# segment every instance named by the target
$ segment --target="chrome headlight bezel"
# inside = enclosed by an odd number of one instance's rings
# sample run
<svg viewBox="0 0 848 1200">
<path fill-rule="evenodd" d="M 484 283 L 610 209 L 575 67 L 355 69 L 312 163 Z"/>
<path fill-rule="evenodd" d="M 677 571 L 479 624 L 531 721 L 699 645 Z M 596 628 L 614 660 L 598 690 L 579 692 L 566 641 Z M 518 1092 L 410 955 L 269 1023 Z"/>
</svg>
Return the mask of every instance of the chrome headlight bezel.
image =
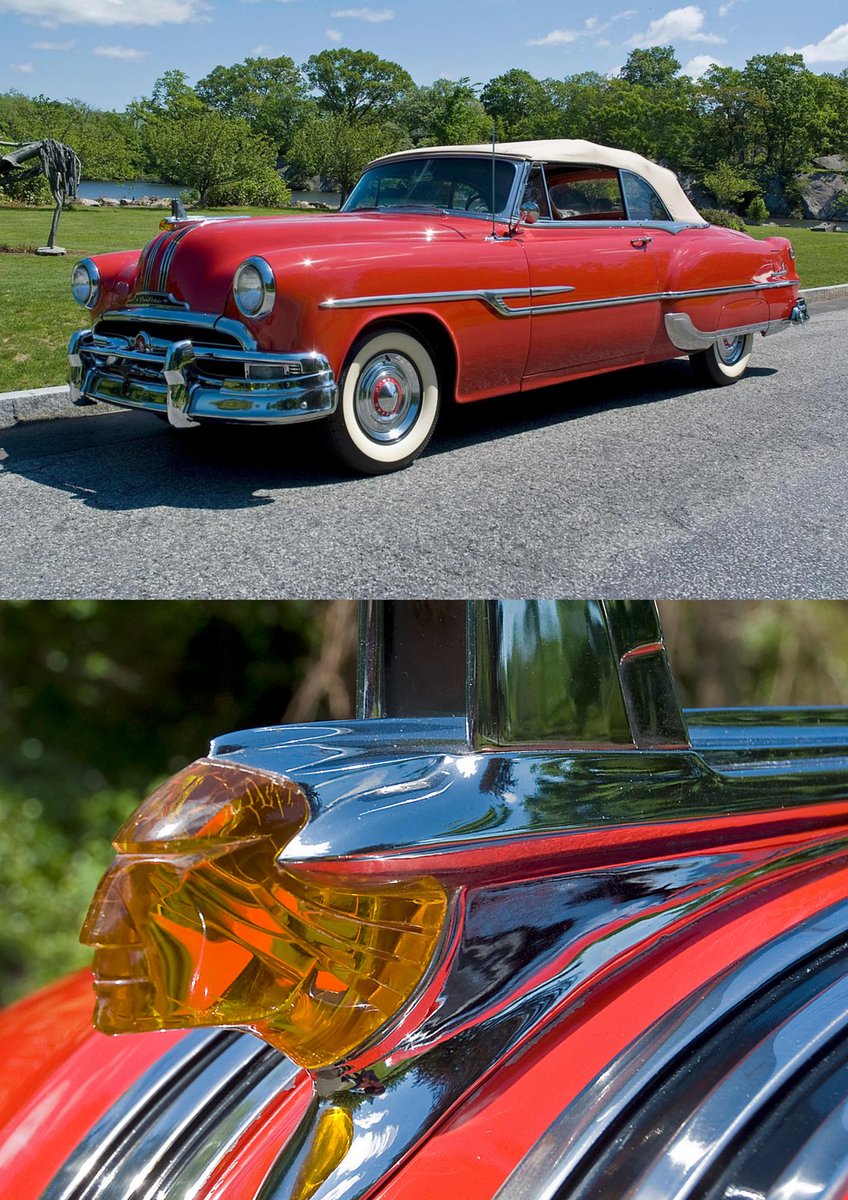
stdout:
<svg viewBox="0 0 848 1200">
<path fill-rule="evenodd" d="M 96 264 L 91 258 L 85 258 L 74 266 L 71 277 L 71 292 L 75 302 L 88 309 L 93 309 L 99 300 L 101 288 L 101 277 Z M 82 270 L 85 274 L 85 281 L 77 281 L 77 273 Z"/>
<path fill-rule="evenodd" d="M 273 271 L 267 261 L 260 257 L 251 257 L 240 264 L 233 277 L 233 294 L 236 305 L 242 315 L 250 319 L 256 319 L 268 315 L 274 306 L 276 293 L 276 285 Z M 258 300 L 252 304 L 246 300 L 242 290 L 251 272 L 255 272 L 255 277 L 258 281 L 258 288 L 255 282 L 251 285 L 251 293 L 258 296 Z"/>
</svg>

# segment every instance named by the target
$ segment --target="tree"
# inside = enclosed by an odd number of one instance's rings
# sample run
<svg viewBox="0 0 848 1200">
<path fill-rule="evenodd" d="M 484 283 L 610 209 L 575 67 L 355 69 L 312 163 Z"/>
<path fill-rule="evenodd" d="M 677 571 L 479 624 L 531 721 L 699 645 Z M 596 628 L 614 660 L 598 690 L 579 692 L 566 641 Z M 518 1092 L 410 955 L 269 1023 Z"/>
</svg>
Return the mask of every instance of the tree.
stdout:
<svg viewBox="0 0 848 1200">
<path fill-rule="evenodd" d="M 491 122 L 466 76 L 457 81 L 438 79 L 431 85 L 414 89 L 395 113 L 397 122 L 409 135 L 411 141 L 417 145 L 453 145 L 478 143 L 489 139 L 491 132 Z"/>
<path fill-rule="evenodd" d="M 382 59 L 370 51 L 340 48 L 333 50 L 326 50 L 310 57 L 304 67 L 304 72 L 310 85 L 317 94 L 318 105 L 325 112 L 346 119 L 350 124 L 362 120 L 378 120 L 401 102 L 415 85 L 410 75 L 397 63 Z"/>
<path fill-rule="evenodd" d="M 775 175 L 784 185 L 816 153 L 812 135 L 816 120 L 815 95 L 811 72 L 806 68 L 801 54 L 756 55 L 747 62 L 743 72 L 744 80 L 764 98 L 761 111 L 763 126 L 762 162 L 765 173 Z"/>
<path fill-rule="evenodd" d="M 308 104 L 303 76 L 289 56 L 271 57 L 250 57 L 232 66 L 218 66 L 198 83 L 194 91 L 203 103 L 227 116 L 245 120 L 254 133 L 271 139 L 283 155 L 288 150 L 295 130 L 305 118 Z"/>
<path fill-rule="evenodd" d="M 329 113 L 312 116 L 295 134 L 290 159 L 291 167 L 302 176 L 319 174 L 339 190 L 344 202 L 366 163 L 375 158 L 398 148 L 398 130 L 385 125 L 363 120 L 356 121 L 340 114 Z"/>
<path fill-rule="evenodd" d="M 497 122 L 499 134 L 505 140 L 554 136 L 558 113 L 549 88 L 524 69 L 512 69 L 489 81 L 481 91 L 480 99 L 487 113 Z"/>
<path fill-rule="evenodd" d="M 676 77 L 682 66 L 676 57 L 672 45 L 633 49 L 619 75 L 629 84 L 654 89 L 673 86 L 677 82 Z"/>
<path fill-rule="evenodd" d="M 706 173 L 703 178 L 704 184 L 712 193 L 720 208 L 734 208 L 746 199 L 750 199 L 758 190 L 757 181 L 742 175 L 727 162 L 719 162 L 713 170 Z"/>
<path fill-rule="evenodd" d="M 217 111 L 201 110 L 177 118 L 159 117 L 150 122 L 147 136 L 150 150 L 159 172 L 166 181 L 182 183 L 198 192 L 201 206 L 213 202 L 220 204 L 254 203 L 282 206 L 289 200 L 289 192 L 275 169 L 276 149 L 270 142 L 252 135 L 246 122 L 236 118 L 228 118 Z"/>
</svg>

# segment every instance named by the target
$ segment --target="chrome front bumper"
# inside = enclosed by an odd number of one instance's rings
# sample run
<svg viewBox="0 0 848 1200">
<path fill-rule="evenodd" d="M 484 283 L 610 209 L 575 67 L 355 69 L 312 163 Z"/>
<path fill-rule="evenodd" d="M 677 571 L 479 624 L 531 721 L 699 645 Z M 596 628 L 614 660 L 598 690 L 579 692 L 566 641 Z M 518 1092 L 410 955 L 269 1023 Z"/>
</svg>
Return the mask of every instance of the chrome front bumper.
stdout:
<svg viewBox="0 0 848 1200">
<path fill-rule="evenodd" d="M 72 336 L 69 347 L 71 400 L 77 404 L 101 401 L 128 408 L 139 408 L 166 416 L 172 427 L 187 428 L 208 420 L 253 423 L 288 423 L 315 419 L 332 413 L 336 407 L 337 387 L 327 358 L 317 353 L 276 353 L 227 345 L 211 345 L 203 343 L 203 327 L 198 324 L 199 338 L 186 337 L 171 341 L 158 338 L 148 313 L 145 323 L 153 327 L 154 335 L 83 329 Z M 106 316 L 113 325 L 115 313 Z"/>
</svg>

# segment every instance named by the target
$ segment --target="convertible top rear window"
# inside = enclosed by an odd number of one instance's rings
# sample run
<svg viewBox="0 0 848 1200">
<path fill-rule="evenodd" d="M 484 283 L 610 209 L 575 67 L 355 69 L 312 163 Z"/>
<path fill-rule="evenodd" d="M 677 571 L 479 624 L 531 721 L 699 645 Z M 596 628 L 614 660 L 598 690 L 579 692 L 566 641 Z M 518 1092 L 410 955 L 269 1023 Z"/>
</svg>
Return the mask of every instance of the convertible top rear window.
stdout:
<svg viewBox="0 0 848 1200">
<path fill-rule="evenodd" d="M 365 172 L 343 208 L 346 212 L 373 209 L 431 208 L 489 214 L 492 210 L 493 171 L 491 159 L 480 156 L 469 157 L 440 155 L 431 157 L 417 157 L 379 163 Z M 506 208 L 517 168 L 514 163 L 499 160 L 495 162 L 494 181 L 494 212 L 501 212 Z"/>
</svg>

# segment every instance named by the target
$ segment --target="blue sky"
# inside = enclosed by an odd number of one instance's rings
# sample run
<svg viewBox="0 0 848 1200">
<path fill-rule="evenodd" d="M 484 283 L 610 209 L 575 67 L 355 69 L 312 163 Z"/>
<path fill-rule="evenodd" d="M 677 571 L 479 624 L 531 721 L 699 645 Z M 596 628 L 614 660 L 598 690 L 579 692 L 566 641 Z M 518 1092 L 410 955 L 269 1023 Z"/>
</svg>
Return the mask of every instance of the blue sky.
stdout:
<svg viewBox="0 0 848 1200">
<path fill-rule="evenodd" d="M 793 0 L 712 0 L 694 3 L 595 0 L 573 7 L 544 0 L 529 4 L 519 0 L 430 0 L 426 5 L 405 0 L 249 0 L 0 0 L 0 92 L 13 88 L 29 94 L 79 98 L 99 108 L 122 108 L 133 98 L 150 93 L 155 78 L 166 68 L 181 67 L 193 83 L 219 63 L 231 64 L 251 55 L 287 54 L 299 64 L 318 51 L 340 45 L 368 49 L 402 64 L 419 84 L 467 75 L 478 84 L 512 67 L 523 67 L 538 77 L 558 77 L 589 69 L 611 74 L 621 67 L 633 46 L 672 44 L 686 72 L 695 76 L 712 61 L 740 67 L 752 54 L 801 49 L 810 69 L 837 73 L 848 67 L 848 26 L 845 0 L 823 0 L 810 8 Z"/>
</svg>

